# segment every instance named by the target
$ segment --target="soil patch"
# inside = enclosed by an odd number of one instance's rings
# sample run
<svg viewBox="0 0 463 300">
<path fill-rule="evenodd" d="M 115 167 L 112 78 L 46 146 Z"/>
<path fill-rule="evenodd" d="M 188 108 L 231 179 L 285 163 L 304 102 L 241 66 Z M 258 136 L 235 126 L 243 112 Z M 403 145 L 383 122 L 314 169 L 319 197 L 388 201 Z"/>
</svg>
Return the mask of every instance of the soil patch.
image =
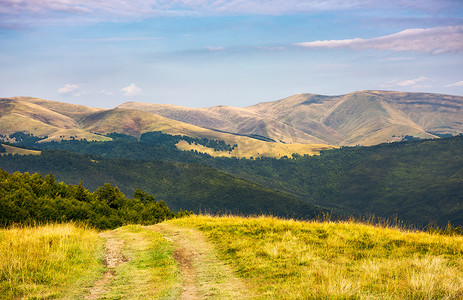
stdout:
<svg viewBox="0 0 463 300">
<path fill-rule="evenodd" d="M 105 247 L 105 255 L 103 261 L 103 265 L 110 270 L 105 271 L 102 278 L 95 282 L 94 286 L 89 290 L 89 295 L 84 298 L 86 299 L 92 300 L 94 299 L 98 299 L 109 291 L 109 286 L 115 275 L 114 269 L 121 264 L 128 261 L 122 254 L 122 250 L 124 243 L 121 239 L 115 237 L 113 233 L 109 232 L 104 233 L 100 234 L 101 237 L 108 238 Z"/>
<path fill-rule="evenodd" d="M 178 263 L 183 281 L 183 291 L 179 299 L 245 299 L 249 297 L 248 290 L 239 278 L 238 279 L 230 268 L 218 259 L 216 250 L 213 245 L 209 243 L 202 233 L 196 229 L 180 227 L 166 223 L 161 223 L 147 228 L 162 233 L 165 238 L 174 245 L 173 256 Z"/>
</svg>

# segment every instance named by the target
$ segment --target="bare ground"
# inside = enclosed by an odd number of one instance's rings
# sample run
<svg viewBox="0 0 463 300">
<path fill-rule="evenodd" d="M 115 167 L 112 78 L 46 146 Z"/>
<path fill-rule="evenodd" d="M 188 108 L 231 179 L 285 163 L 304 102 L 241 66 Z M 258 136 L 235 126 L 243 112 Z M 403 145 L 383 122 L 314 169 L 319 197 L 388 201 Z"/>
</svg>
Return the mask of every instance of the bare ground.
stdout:
<svg viewBox="0 0 463 300">
<path fill-rule="evenodd" d="M 162 233 L 164 237 L 174 245 L 174 250 L 173 254 L 179 265 L 180 270 L 183 282 L 183 291 L 179 299 L 245 299 L 250 297 L 248 290 L 244 284 L 234 273 L 231 268 L 218 259 L 216 250 L 199 231 L 194 229 L 175 226 L 167 223 L 163 223 L 148 227 L 150 229 Z"/>
<path fill-rule="evenodd" d="M 93 287 L 89 289 L 89 295 L 84 298 L 87 299 L 92 300 L 95 299 L 99 299 L 105 294 L 109 291 L 109 286 L 115 275 L 114 267 L 115 268 L 128 260 L 122 255 L 122 250 L 124 242 L 118 238 L 116 238 L 112 232 L 105 232 L 99 235 L 107 240 L 105 247 L 105 255 L 103 261 L 104 266 L 108 269 L 100 280 L 96 281 Z"/>
</svg>

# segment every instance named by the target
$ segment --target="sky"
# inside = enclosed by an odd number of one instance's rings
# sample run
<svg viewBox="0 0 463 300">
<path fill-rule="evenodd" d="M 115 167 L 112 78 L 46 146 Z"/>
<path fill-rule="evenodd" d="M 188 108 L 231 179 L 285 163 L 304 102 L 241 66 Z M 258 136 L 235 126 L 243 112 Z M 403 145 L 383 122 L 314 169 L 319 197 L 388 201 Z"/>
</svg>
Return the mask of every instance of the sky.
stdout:
<svg viewBox="0 0 463 300">
<path fill-rule="evenodd" d="M 387 1 L 365 0 L 67 0 L 0 0 L 0 97 L 27 96 L 97 107 L 111 108 L 128 101 L 171 104 L 194 107 L 225 105 L 244 107 L 264 101 L 276 100 L 300 93 L 339 95 L 362 90 L 388 90 L 450 94 L 463 96 L 463 0 L 391 0 Z"/>
</svg>

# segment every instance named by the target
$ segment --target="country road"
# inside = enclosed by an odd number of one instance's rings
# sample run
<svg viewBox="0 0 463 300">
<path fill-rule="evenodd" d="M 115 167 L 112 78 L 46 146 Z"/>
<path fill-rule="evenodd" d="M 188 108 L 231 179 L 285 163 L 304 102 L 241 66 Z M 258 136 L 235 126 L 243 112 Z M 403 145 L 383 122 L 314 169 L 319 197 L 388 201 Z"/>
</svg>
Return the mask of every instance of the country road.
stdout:
<svg viewBox="0 0 463 300">
<path fill-rule="evenodd" d="M 218 258 L 216 249 L 207 240 L 202 233 L 195 229 L 176 226 L 168 223 L 162 223 L 157 225 L 147 226 L 135 226 L 131 229 L 118 229 L 101 233 L 100 235 L 105 241 L 105 248 L 103 262 L 105 270 L 101 277 L 92 284 L 86 291 L 84 299 L 179 299 L 183 300 L 206 299 L 245 299 L 250 298 L 248 290 L 245 285 L 233 272 L 230 267 L 225 264 Z"/>
<path fill-rule="evenodd" d="M 174 248 L 173 254 L 179 266 L 183 283 L 183 290 L 180 299 L 247 299 L 248 295 L 246 287 L 227 265 L 218 259 L 216 250 L 199 231 L 194 229 L 175 226 L 167 223 L 163 223 L 148 227 L 150 229 L 161 233 L 167 240 L 173 244 Z"/>
</svg>

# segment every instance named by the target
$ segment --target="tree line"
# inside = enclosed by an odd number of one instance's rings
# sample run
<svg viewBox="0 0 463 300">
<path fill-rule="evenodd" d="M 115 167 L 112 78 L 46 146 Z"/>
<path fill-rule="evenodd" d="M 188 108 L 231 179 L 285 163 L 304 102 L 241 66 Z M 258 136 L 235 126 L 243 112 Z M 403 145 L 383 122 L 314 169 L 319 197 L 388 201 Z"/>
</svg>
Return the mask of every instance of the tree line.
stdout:
<svg viewBox="0 0 463 300">
<path fill-rule="evenodd" d="M 83 187 L 81 183 L 75 185 L 56 181 L 52 172 L 44 177 L 37 173 L 32 174 L 16 172 L 11 174 L 4 170 L 0 170 L 0 226 L 7 226 L 18 223 L 23 224 L 76 221 L 88 224 L 93 227 L 100 229 L 116 228 L 128 224 L 139 224 L 148 225 L 158 223 L 166 220 L 191 214 L 191 212 L 185 211 L 172 212 L 163 201 L 157 201 L 154 197 L 139 189 L 135 191 L 133 198 L 127 198 L 118 188 L 107 183 L 92 192 Z"/>
</svg>

